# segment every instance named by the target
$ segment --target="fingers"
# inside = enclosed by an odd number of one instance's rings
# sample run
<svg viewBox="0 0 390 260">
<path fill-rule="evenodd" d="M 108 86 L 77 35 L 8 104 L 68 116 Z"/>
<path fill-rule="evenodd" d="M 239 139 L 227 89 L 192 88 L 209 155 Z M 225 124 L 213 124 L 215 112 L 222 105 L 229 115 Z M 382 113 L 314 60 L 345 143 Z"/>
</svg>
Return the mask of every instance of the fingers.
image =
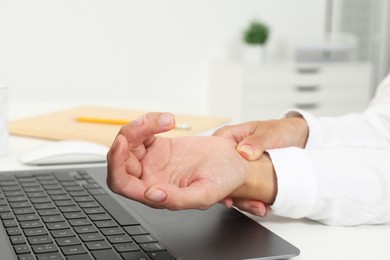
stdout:
<svg viewBox="0 0 390 260">
<path fill-rule="evenodd" d="M 143 171 L 143 167 L 140 160 L 145 156 L 147 149 L 155 140 L 155 134 L 171 130 L 175 124 L 175 119 L 173 115 L 169 113 L 149 113 L 140 117 L 129 124 L 122 127 L 107 155 L 107 168 L 108 172 L 107 177 L 107 185 L 112 191 L 126 197 L 137 200 L 141 202 L 145 202 L 144 194 L 146 187 L 142 179 Z"/>
<path fill-rule="evenodd" d="M 128 145 L 126 140 L 123 135 L 118 135 L 110 149 L 107 155 L 107 168 L 108 172 L 107 177 L 107 184 L 113 191 L 118 193 L 123 187 L 127 180 L 127 173 L 125 170 L 126 165 L 126 161 L 129 155 L 127 152 L 127 147 Z"/>
<path fill-rule="evenodd" d="M 269 206 L 261 201 L 244 199 L 234 199 L 230 197 L 228 197 L 224 199 L 219 203 L 221 204 L 228 208 L 230 208 L 234 206 L 241 210 L 252 214 L 255 215 L 263 217 L 267 214 L 269 210 Z"/>
<path fill-rule="evenodd" d="M 269 206 L 261 201 L 244 199 L 233 199 L 233 205 L 243 211 L 245 211 L 254 215 L 260 216 L 262 217 L 266 216 L 269 210 Z"/>
<path fill-rule="evenodd" d="M 263 153 L 264 151 L 263 145 L 265 140 L 256 135 L 251 135 L 247 137 L 246 137 L 240 141 L 236 148 L 239 153 L 246 159 L 250 161 L 254 161 L 259 159 Z"/>
<path fill-rule="evenodd" d="M 213 133 L 213 136 L 218 136 L 227 138 L 233 140 L 237 143 L 238 143 L 243 139 L 248 136 L 252 134 L 256 127 L 256 126 L 255 122 L 249 122 L 245 123 L 236 125 L 228 126 L 223 127 L 217 130 Z"/>
<path fill-rule="evenodd" d="M 122 127 L 118 134 L 125 136 L 129 144 L 129 149 L 134 149 L 141 145 L 149 146 L 154 140 L 154 135 L 160 133 L 168 131 L 174 128 L 175 123 L 175 119 L 173 115 L 169 113 L 147 113 L 149 114 L 143 115 L 129 124 Z M 144 151 L 140 150 L 136 155 L 144 153 Z"/>
<path fill-rule="evenodd" d="M 224 205 L 225 207 L 230 208 L 233 206 L 233 199 L 229 197 L 226 198 L 221 201 L 220 200 L 220 204 Z"/>
<path fill-rule="evenodd" d="M 248 122 L 242 124 L 231 126 L 226 126 L 217 130 L 213 135 L 215 136 L 219 136 L 231 139 L 237 142 L 237 151 L 246 159 L 251 161 L 259 159 L 263 153 L 264 149 L 261 148 L 263 144 L 264 140 L 261 138 L 260 140 L 254 133 L 258 125 L 258 122 Z"/>
<path fill-rule="evenodd" d="M 114 192 L 134 199 L 138 198 L 138 199 L 142 198 L 145 189 L 138 178 L 142 172 L 142 167 L 139 161 L 135 156 L 128 152 L 128 145 L 126 140 L 123 135 L 118 135 L 115 141 L 107 155 L 107 177 L 106 181 L 109 188 Z"/>
</svg>

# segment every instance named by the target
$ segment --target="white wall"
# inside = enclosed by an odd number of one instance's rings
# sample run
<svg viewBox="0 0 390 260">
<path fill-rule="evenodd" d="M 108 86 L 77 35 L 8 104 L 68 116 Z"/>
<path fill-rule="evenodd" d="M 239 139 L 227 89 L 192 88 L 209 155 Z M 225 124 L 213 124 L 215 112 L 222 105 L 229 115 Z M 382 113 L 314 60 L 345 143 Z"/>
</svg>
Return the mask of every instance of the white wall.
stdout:
<svg viewBox="0 0 390 260">
<path fill-rule="evenodd" d="M 208 61 L 218 59 L 238 59 L 240 54 L 240 37 L 244 27 L 252 18 L 259 18 L 271 25 L 272 35 L 268 49 L 270 57 L 285 57 L 294 43 L 305 41 L 319 41 L 323 36 L 324 0 L 144 0 L 140 1 L 128 0 L 0 0 L 0 81 L 6 82 L 10 88 L 10 103 L 29 101 L 52 100 L 52 101 L 69 100 L 91 103 L 89 100 L 117 100 L 119 104 L 125 102 L 130 107 L 141 109 L 207 114 L 208 110 L 207 70 Z"/>
</svg>

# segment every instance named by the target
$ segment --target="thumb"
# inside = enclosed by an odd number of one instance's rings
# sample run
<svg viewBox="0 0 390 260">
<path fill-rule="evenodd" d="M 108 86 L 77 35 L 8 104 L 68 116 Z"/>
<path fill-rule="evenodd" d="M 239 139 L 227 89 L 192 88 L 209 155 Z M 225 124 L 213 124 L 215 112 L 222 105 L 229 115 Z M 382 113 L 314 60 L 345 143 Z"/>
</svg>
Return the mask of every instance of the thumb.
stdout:
<svg viewBox="0 0 390 260">
<path fill-rule="evenodd" d="M 264 149 L 261 145 L 261 140 L 252 135 L 245 138 L 241 141 L 239 143 L 236 148 L 239 153 L 246 159 L 250 161 L 258 160 L 261 156 L 264 151 Z"/>
</svg>

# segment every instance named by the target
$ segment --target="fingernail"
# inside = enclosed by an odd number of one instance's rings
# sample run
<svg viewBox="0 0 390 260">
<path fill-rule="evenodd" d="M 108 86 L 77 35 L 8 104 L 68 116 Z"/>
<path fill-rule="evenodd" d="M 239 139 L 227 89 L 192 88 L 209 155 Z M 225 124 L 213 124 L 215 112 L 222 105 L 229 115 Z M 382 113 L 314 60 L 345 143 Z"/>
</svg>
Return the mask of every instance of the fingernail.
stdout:
<svg viewBox="0 0 390 260">
<path fill-rule="evenodd" d="M 143 125 L 146 121 L 146 119 L 145 115 L 143 115 L 139 117 L 133 121 L 133 123 L 135 126 L 139 126 Z"/>
<path fill-rule="evenodd" d="M 241 152 L 246 154 L 247 155 L 247 159 L 253 157 L 255 154 L 255 147 L 253 145 L 249 144 L 246 144 L 241 146 L 237 149 Z"/>
<path fill-rule="evenodd" d="M 260 207 L 254 207 L 256 208 L 252 208 L 252 213 L 258 216 L 264 217 L 266 214 L 266 210 L 265 212 L 264 208 Z"/>
<path fill-rule="evenodd" d="M 169 126 L 174 124 L 174 116 L 172 114 L 166 113 L 167 114 L 163 114 L 160 116 L 159 123 L 162 126 Z"/>
<path fill-rule="evenodd" d="M 220 201 L 219 203 L 224 206 L 228 208 L 231 208 L 230 204 L 228 204 L 228 203 L 224 201 Z"/>
<path fill-rule="evenodd" d="M 146 193 L 145 196 L 146 197 L 150 200 L 157 202 L 162 202 L 166 199 L 167 195 L 165 192 L 159 189 L 152 189 Z"/>
</svg>

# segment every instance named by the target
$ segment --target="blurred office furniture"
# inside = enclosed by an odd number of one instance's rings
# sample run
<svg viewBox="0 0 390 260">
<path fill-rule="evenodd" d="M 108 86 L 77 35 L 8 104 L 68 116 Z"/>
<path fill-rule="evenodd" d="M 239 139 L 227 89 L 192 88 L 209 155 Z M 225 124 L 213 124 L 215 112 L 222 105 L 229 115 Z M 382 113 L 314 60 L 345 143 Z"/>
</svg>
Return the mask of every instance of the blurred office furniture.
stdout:
<svg viewBox="0 0 390 260">
<path fill-rule="evenodd" d="M 357 60 L 362 61 L 369 61 L 373 64 L 372 77 L 372 88 L 371 93 L 373 94 L 376 87 L 380 82 L 390 71 L 390 0 L 327 0 L 328 11 L 327 12 L 326 32 L 330 35 L 335 34 L 346 34 L 354 36 L 357 41 Z"/>
<path fill-rule="evenodd" d="M 280 117 L 285 110 L 295 108 L 305 110 L 310 112 L 317 116 L 333 116 L 342 115 L 346 113 L 363 111 L 371 98 L 370 90 L 371 72 L 371 66 L 369 62 L 323 63 L 312 64 L 306 63 L 270 63 L 262 65 L 253 65 L 237 63 L 219 62 L 210 65 L 210 110 L 211 114 L 230 117 L 237 121 L 243 121 L 276 118 Z"/>
</svg>

